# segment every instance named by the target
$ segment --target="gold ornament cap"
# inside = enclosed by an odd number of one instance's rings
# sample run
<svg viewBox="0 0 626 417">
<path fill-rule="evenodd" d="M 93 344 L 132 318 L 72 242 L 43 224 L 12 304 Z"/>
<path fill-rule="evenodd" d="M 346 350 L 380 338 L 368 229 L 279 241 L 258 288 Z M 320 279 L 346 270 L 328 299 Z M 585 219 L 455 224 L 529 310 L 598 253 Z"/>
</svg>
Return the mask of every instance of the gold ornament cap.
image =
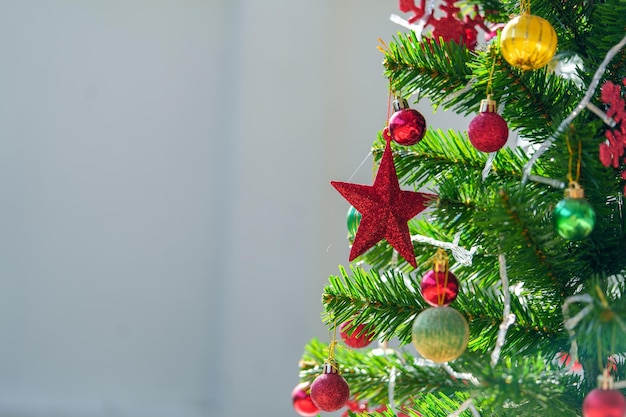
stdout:
<svg viewBox="0 0 626 417">
<path fill-rule="evenodd" d="M 326 374 L 337 374 L 339 373 L 339 369 L 335 361 L 329 361 L 324 364 L 323 369 L 323 373 Z"/>
<path fill-rule="evenodd" d="M 495 100 L 492 100 L 490 95 L 485 99 L 481 100 L 479 112 L 482 113 L 487 112 L 496 113 L 497 111 L 497 104 Z"/>
<path fill-rule="evenodd" d="M 614 378 L 610 375 L 606 369 L 603 372 L 603 374 L 598 376 L 597 379 L 598 388 L 602 390 L 613 390 L 614 388 Z"/>
<path fill-rule="evenodd" d="M 566 198 L 575 199 L 583 199 L 584 197 L 584 190 L 576 181 L 572 181 L 569 187 L 565 189 L 564 193 L 564 197 Z"/>
<path fill-rule="evenodd" d="M 399 97 L 395 97 L 397 98 L 392 101 L 392 107 L 394 111 L 398 111 L 404 109 L 409 108 L 409 105 L 407 100 L 403 98 Z"/>
</svg>

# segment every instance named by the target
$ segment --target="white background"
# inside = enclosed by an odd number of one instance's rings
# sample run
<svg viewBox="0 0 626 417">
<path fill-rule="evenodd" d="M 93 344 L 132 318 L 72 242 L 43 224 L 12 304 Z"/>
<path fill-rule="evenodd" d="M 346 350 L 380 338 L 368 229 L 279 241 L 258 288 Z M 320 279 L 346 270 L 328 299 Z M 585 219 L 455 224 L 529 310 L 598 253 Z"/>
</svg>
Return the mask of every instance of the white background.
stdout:
<svg viewBox="0 0 626 417">
<path fill-rule="evenodd" d="M 148 417 L 189 417 L 294 416 L 289 393 L 298 381 L 298 361 L 309 338 L 329 339 L 320 321 L 322 289 L 339 264 L 347 264 L 345 217 L 348 204 L 329 184 L 329 180 L 348 180 L 367 154 L 387 115 L 387 92 L 377 38 L 388 41 L 400 28 L 388 20 L 397 9 L 397 1 L 173 0 L 1 0 L 0 5 L 0 387 L 0 417 L 86 417 L 109 416 Z M 352 182 L 372 183 L 371 160 L 358 171 Z M 432 124 L 429 108 L 422 110 Z"/>
</svg>

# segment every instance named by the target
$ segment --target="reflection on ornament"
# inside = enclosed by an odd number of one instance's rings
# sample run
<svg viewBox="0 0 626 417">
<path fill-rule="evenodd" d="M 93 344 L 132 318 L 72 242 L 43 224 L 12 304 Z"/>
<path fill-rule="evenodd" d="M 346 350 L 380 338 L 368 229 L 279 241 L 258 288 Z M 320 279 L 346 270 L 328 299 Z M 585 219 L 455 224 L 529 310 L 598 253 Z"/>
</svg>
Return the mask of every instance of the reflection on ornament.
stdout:
<svg viewBox="0 0 626 417">
<path fill-rule="evenodd" d="M 298 414 L 304 417 L 316 416 L 319 412 L 319 410 L 313 403 L 310 397 L 309 390 L 310 392 L 310 384 L 307 382 L 303 382 L 295 386 L 292 392 L 292 401 L 294 409 Z"/>
<path fill-rule="evenodd" d="M 347 213 L 346 220 L 349 240 L 353 240 L 357 232 L 361 219 L 361 214 L 353 207 L 355 206 L 350 206 Z"/>
<path fill-rule="evenodd" d="M 502 55 L 507 62 L 512 65 L 523 70 L 532 70 L 540 68 L 547 64 L 553 57 L 557 48 L 557 36 L 555 31 L 551 24 L 543 18 L 525 13 L 515 18 L 506 24 L 501 33 L 500 44 Z"/>
<path fill-rule="evenodd" d="M 409 107 L 406 99 L 396 99 L 393 103 L 394 112 L 388 122 L 388 133 L 392 140 L 401 145 L 408 146 L 416 144 L 423 138 L 426 132 L 426 122 L 424 116 L 416 110 Z"/>
</svg>

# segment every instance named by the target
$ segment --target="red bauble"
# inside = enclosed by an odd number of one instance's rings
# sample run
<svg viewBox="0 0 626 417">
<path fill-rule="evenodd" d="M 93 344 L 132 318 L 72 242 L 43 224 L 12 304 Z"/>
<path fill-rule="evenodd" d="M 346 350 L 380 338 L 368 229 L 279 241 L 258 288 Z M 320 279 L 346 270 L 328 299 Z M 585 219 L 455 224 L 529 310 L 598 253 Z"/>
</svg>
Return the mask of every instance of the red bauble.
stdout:
<svg viewBox="0 0 626 417">
<path fill-rule="evenodd" d="M 421 292 L 424 299 L 427 303 L 435 307 L 448 305 L 454 301 L 458 294 L 459 286 L 458 280 L 454 274 L 449 271 L 439 271 L 437 272 L 433 269 L 424 275 L 421 282 Z"/>
<path fill-rule="evenodd" d="M 509 132 L 507 123 L 496 111 L 496 102 L 490 99 L 486 99 L 481 101 L 480 113 L 470 123 L 468 129 L 468 135 L 471 143 L 477 150 L 488 153 L 497 151 L 503 147 L 507 141 Z"/>
<path fill-rule="evenodd" d="M 620 391 L 616 390 L 607 390 L 596 388 L 589 392 L 583 402 L 583 417 L 624 417 L 626 414 L 626 400 Z"/>
<path fill-rule="evenodd" d="M 320 410 L 328 412 L 336 411 L 346 405 L 350 395 L 349 387 L 345 379 L 339 374 L 334 366 L 327 364 L 324 367 L 324 373 L 318 376 L 312 383 L 310 391 L 311 400 Z"/>
<path fill-rule="evenodd" d="M 310 391 L 310 383 L 304 382 L 297 385 L 293 390 L 291 395 L 294 409 L 298 414 L 304 417 L 316 416 L 320 411 L 314 403 L 312 402 L 309 391 Z"/>
<path fill-rule="evenodd" d="M 356 328 L 351 327 L 351 321 L 349 320 L 340 325 L 340 335 L 346 345 L 355 348 L 362 348 L 368 346 L 373 340 L 374 335 L 372 331 L 368 330 L 366 324 L 361 324 L 355 327 Z"/>
<path fill-rule="evenodd" d="M 426 122 L 424 116 L 415 109 L 407 108 L 402 108 L 392 114 L 388 122 L 389 134 L 394 141 L 398 144 L 408 146 L 416 144 L 424 137 L 426 130 Z"/>
</svg>

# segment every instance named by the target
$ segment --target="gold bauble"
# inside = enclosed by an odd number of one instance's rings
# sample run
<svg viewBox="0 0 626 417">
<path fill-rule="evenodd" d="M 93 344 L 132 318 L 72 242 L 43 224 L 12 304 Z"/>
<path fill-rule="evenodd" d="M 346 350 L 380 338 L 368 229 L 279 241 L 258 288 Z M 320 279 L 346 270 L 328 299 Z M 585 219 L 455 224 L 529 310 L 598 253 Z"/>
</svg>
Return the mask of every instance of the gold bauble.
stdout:
<svg viewBox="0 0 626 417">
<path fill-rule="evenodd" d="M 508 63 L 523 70 L 528 70 L 537 69 L 542 67 L 552 60 L 557 48 L 557 36 L 555 31 L 551 24 L 543 18 L 525 13 L 515 18 L 506 24 L 501 33 L 500 42 L 501 53 Z"/>
<path fill-rule="evenodd" d="M 467 322 L 463 315 L 456 310 L 448 306 L 442 306 L 440 307 L 431 307 L 424 310 L 415 318 L 412 328 L 412 341 L 417 351 L 423 358 L 440 363 L 451 361 L 459 357 L 465 351 L 468 344 L 469 334 L 469 327 Z"/>
</svg>

